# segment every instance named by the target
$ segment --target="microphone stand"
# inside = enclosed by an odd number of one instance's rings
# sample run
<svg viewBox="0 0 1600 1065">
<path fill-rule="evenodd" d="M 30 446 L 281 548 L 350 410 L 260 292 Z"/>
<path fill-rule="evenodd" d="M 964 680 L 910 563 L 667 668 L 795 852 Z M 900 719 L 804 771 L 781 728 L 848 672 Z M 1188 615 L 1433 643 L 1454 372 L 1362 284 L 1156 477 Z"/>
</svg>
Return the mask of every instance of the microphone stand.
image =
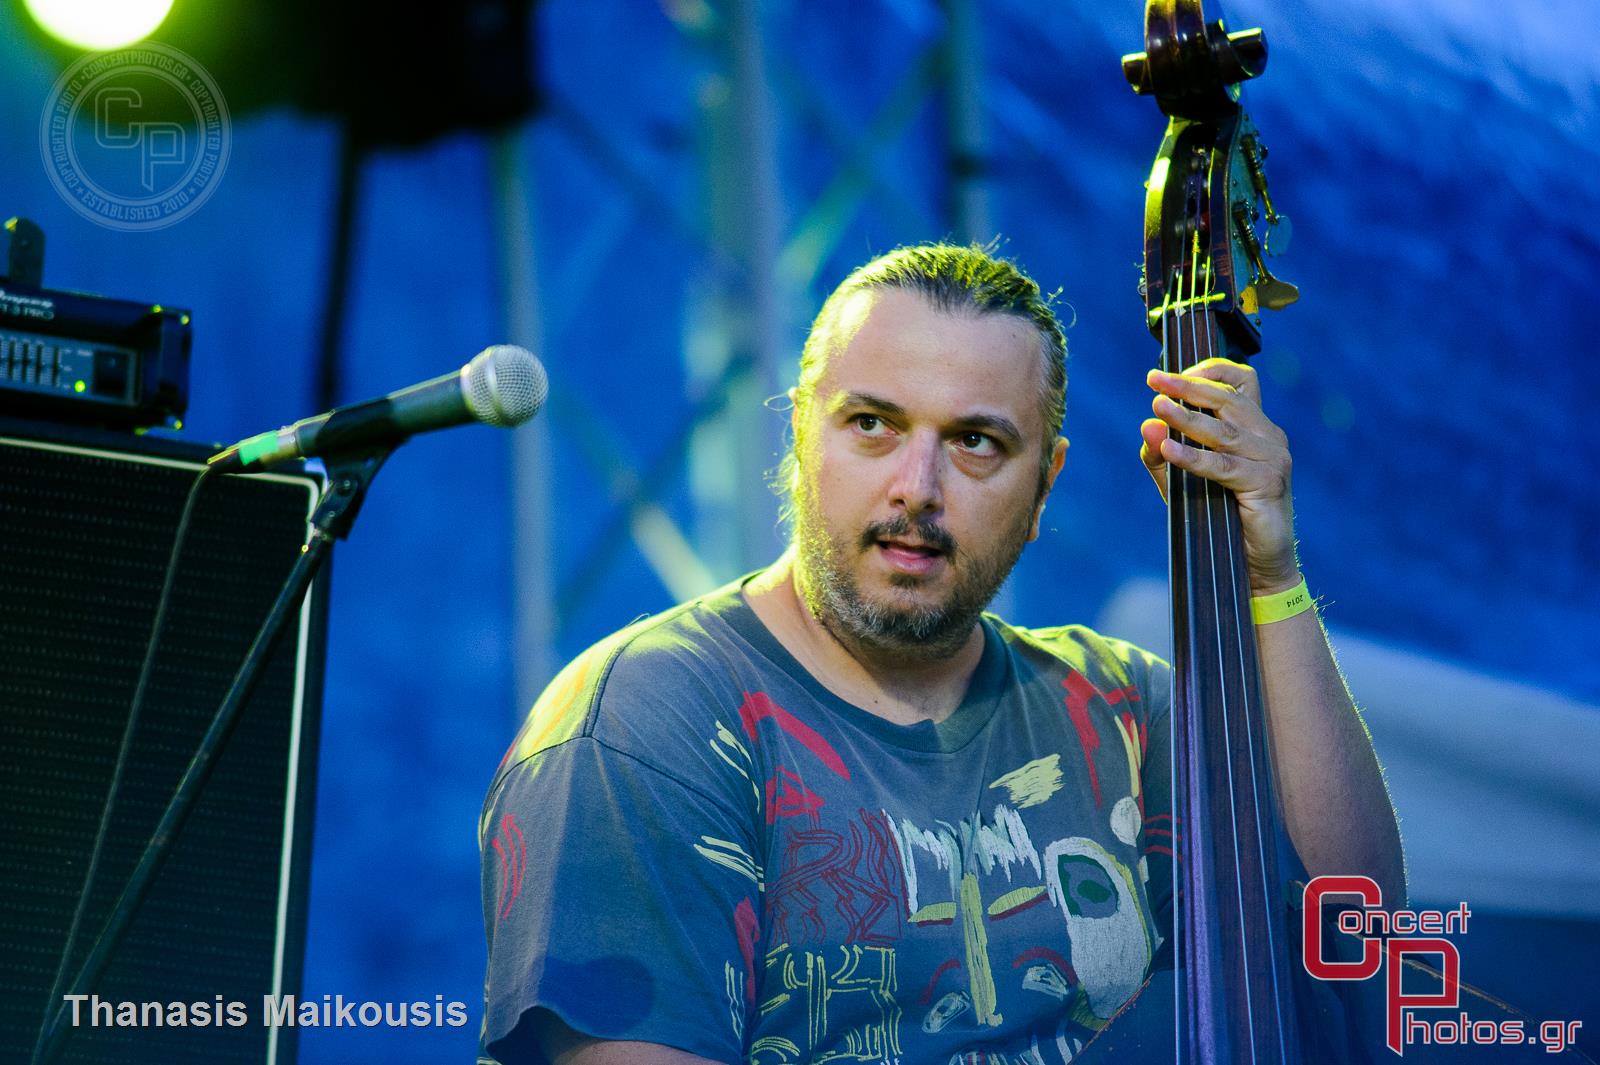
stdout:
<svg viewBox="0 0 1600 1065">
<path fill-rule="evenodd" d="M 374 476 L 403 439 L 377 448 L 323 458 L 330 476 L 311 519 L 311 533 L 220 705 L 94 945 L 63 994 L 60 1004 L 46 1003 L 46 1021 L 35 1047 L 31 1065 L 48 1065 L 57 1060 L 74 1028 L 65 1024 L 68 996 L 83 994 L 100 977 L 159 872 L 192 808 L 277 642 L 289 617 L 298 610 L 307 589 L 325 561 L 334 541 L 348 535 Z"/>
</svg>

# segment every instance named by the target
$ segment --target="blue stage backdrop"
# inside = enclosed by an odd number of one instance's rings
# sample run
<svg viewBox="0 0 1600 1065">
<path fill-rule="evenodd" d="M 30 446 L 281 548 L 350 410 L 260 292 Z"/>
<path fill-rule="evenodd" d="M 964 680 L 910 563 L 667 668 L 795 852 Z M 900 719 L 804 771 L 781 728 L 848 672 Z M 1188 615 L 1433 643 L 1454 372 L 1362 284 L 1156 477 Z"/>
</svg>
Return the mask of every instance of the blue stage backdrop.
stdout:
<svg viewBox="0 0 1600 1065">
<path fill-rule="evenodd" d="M 1600 272 L 1600 67 L 1587 0 L 1528 5 L 1438 0 L 1231 2 L 1230 26 L 1266 25 L 1273 51 L 1267 77 L 1248 91 L 1270 150 L 1274 197 L 1297 227 L 1280 272 L 1302 288 L 1302 302 L 1268 323 L 1268 348 L 1258 360 L 1270 409 L 1291 436 L 1304 567 L 1332 625 L 1381 647 L 1592 710 L 1600 698 L 1596 495 L 1589 490 L 1594 279 Z M 336 552 L 305 993 L 374 1001 L 465 1000 L 472 1012 L 466 1028 L 304 1030 L 305 1065 L 471 1061 L 480 1014 L 483 959 L 476 819 L 485 786 L 517 723 L 512 436 L 475 427 L 413 440 L 383 470 L 351 539 Z M 558 584 L 586 559 L 630 488 L 659 465 L 650 500 L 696 547 L 721 535 L 705 500 L 733 494 L 703 446 L 696 465 L 664 459 L 710 388 L 695 349 L 729 268 L 718 246 L 715 104 L 732 89 L 715 42 L 717 4 L 550 0 L 535 11 L 547 108 L 507 141 L 527 181 L 532 240 L 514 248 L 537 278 L 537 337 L 555 397 L 543 417 L 548 527 Z M 1004 594 L 1009 614 L 1030 625 L 1102 618 L 1128 588 L 1166 573 L 1161 505 L 1136 456 L 1154 357 L 1138 294 L 1143 180 L 1163 125 L 1153 104 L 1128 92 L 1117 60 L 1140 45 L 1141 4 L 990 1 L 979 5 L 988 233 L 1061 299 L 1070 318 L 1069 458 L 1035 543 Z M 39 150 L 41 112 L 60 69 L 9 3 L 0 12 L 0 213 L 35 218 L 48 232 L 47 284 L 185 306 L 194 312 L 193 400 L 181 437 L 226 442 L 316 412 L 315 361 L 330 265 L 339 136 L 330 121 L 279 108 L 238 115 L 216 195 L 182 222 L 148 234 L 104 228 L 72 211 L 53 188 Z M 852 265 L 901 243 L 952 236 L 939 92 L 898 100 L 946 18 L 933 0 L 762 4 L 781 264 L 774 272 L 784 387 L 810 315 Z M 359 176 L 338 400 L 361 399 L 453 369 L 509 328 L 495 181 L 504 168 L 486 136 L 460 132 L 415 148 L 376 151 Z M 1567 812 L 1587 828 L 1566 867 L 1588 870 L 1589 898 L 1499 908 L 1509 931 L 1464 956 L 1464 975 L 1545 1010 L 1551 1002 L 1600 1029 L 1575 952 L 1600 949 L 1593 808 Z M 552 619 L 556 664 L 630 619 L 668 607 L 698 572 L 650 559 L 623 524 L 620 546 Z M 763 409 L 741 422 L 768 468 L 786 415 Z M 705 582 L 736 576 L 739 556 L 706 551 Z M 1430 845 L 1459 855 L 1480 844 L 1465 829 Z M 1514 949 L 1517 935 L 1555 960 L 1543 965 Z M 755 524 L 780 540 L 770 497 Z M 1407 833 L 1456 831 L 1410 820 Z M 530 835 L 528 862 L 548 860 Z"/>
</svg>

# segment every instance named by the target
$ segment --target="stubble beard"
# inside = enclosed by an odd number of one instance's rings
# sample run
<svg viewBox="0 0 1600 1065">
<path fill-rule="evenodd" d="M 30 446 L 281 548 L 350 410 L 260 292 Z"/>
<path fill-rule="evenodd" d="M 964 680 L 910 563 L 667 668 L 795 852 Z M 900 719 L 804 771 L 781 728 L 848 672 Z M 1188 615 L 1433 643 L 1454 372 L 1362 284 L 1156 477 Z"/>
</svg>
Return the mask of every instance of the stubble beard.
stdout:
<svg viewBox="0 0 1600 1065">
<path fill-rule="evenodd" d="M 965 644 L 982 614 L 1018 560 L 1031 526 L 1032 514 L 1026 512 L 987 558 L 965 553 L 950 534 L 936 523 L 900 518 L 867 526 L 853 541 L 833 535 L 826 527 L 808 488 L 801 485 L 795 493 L 794 506 L 800 592 L 813 616 L 843 644 L 906 661 L 926 661 L 949 657 Z M 864 596 L 848 563 L 874 550 L 880 538 L 914 534 L 923 542 L 943 548 L 945 564 L 955 575 L 954 586 L 941 603 L 902 605 Z M 892 574 L 890 584 L 912 591 L 929 583 L 915 574 Z"/>
</svg>

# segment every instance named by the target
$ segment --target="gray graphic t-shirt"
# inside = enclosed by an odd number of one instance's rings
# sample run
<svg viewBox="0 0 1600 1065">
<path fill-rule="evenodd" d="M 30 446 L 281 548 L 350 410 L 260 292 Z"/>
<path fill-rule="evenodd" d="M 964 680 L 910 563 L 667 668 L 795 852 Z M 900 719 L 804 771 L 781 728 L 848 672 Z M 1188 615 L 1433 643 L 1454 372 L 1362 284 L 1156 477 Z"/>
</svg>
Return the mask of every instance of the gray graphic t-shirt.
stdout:
<svg viewBox="0 0 1600 1065">
<path fill-rule="evenodd" d="M 1066 1062 L 1136 991 L 1170 927 L 1173 822 L 1169 811 L 1168 666 L 1153 655 L 1079 627 L 1026 630 L 984 617 L 985 651 L 962 704 L 943 722 L 900 727 L 827 692 L 776 640 L 743 601 L 737 583 L 612 636 L 571 662 L 539 699 L 497 773 L 482 814 L 483 902 L 489 949 L 483 1059 L 536 1062 L 528 1033 L 531 1010 L 550 1009 L 572 1028 L 600 1037 L 665 1043 L 720 1062 Z"/>
</svg>

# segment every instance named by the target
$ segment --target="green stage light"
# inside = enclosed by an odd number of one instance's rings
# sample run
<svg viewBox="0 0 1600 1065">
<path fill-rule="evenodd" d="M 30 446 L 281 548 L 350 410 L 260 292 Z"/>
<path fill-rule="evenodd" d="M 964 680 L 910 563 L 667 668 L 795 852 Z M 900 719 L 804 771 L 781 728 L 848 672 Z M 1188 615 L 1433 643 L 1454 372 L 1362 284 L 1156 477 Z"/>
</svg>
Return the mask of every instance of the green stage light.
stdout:
<svg viewBox="0 0 1600 1065">
<path fill-rule="evenodd" d="M 156 29 L 171 10 L 174 0 L 24 0 L 26 8 L 43 29 L 68 45 L 91 50 L 111 50 L 135 43 Z"/>
</svg>

